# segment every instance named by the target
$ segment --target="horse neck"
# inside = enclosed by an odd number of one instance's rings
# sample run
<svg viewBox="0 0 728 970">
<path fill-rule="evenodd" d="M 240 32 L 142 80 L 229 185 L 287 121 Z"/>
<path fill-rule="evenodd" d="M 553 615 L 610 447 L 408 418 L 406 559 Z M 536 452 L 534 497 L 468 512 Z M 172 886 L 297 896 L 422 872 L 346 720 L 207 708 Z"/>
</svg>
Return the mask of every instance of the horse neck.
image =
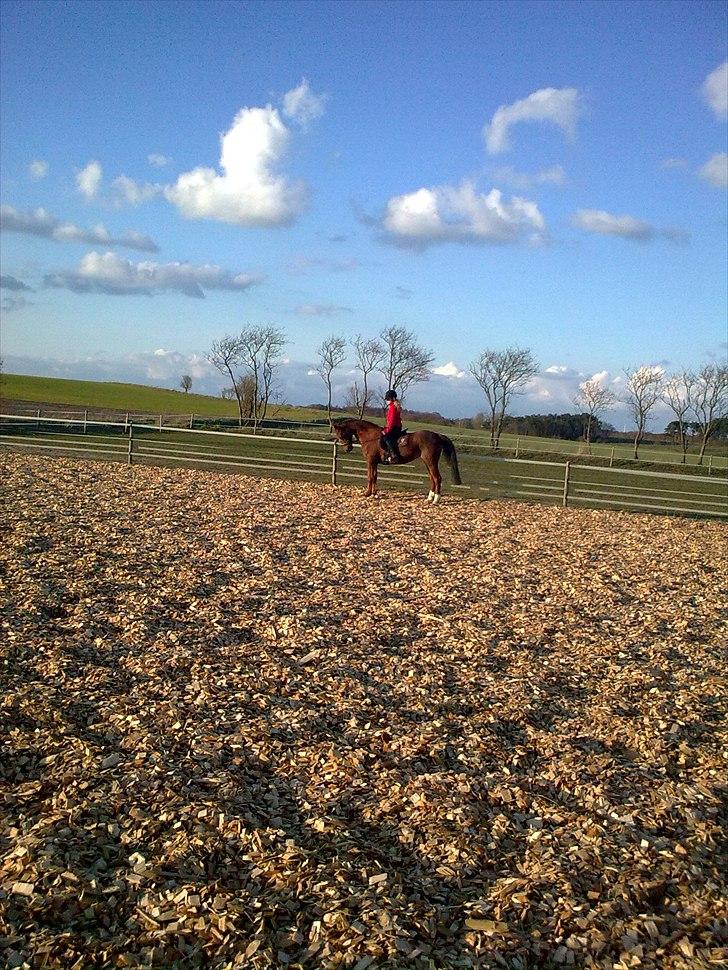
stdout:
<svg viewBox="0 0 728 970">
<path fill-rule="evenodd" d="M 350 428 L 360 439 L 374 436 L 379 434 L 381 430 L 378 426 L 368 421 L 357 420 L 353 420 L 348 423 Z"/>
</svg>

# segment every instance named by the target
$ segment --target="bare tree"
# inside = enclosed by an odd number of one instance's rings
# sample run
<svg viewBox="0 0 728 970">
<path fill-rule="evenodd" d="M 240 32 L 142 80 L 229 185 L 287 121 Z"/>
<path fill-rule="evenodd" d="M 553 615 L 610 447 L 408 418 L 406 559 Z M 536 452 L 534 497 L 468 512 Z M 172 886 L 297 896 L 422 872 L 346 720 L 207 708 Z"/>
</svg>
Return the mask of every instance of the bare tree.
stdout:
<svg viewBox="0 0 728 970">
<path fill-rule="evenodd" d="M 396 390 L 399 398 L 403 400 L 408 389 L 418 383 L 428 381 L 430 376 L 429 369 L 434 360 L 434 354 L 418 345 L 414 334 L 402 327 L 391 326 L 381 331 L 379 336 L 383 347 L 383 355 L 378 368 L 388 387 Z"/>
<path fill-rule="evenodd" d="M 508 348 L 504 351 L 486 350 L 470 365 L 470 371 L 483 391 L 487 402 L 490 414 L 489 426 L 491 447 L 498 448 L 506 411 L 513 396 L 521 392 L 521 388 L 538 372 L 538 364 L 529 349 Z"/>
<path fill-rule="evenodd" d="M 253 379 L 255 388 L 252 419 L 253 423 L 253 433 L 257 433 L 259 425 L 265 418 L 272 395 L 275 375 L 286 340 L 285 335 L 282 330 L 271 325 L 265 326 L 251 326 L 244 329 L 239 336 L 240 360 Z"/>
<path fill-rule="evenodd" d="M 188 393 L 192 385 L 192 377 L 189 375 L 183 375 L 180 381 L 180 387 L 183 389 L 185 393 Z"/>
<path fill-rule="evenodd" d="M 330 429 L 332 426 L 332 375 L 334 370 L 342 364 L 345 359 L 347 344 L 345 338 L 332 335 L 325 339 L 317 349 L 317 372 L 324 382 L 327 389 L 327 411 Z"/>
<path fill-rule="evenodd" d="M 603 387 L 600 382 L 593 379 L 588 379 L 579 385 L 579 391 L 572 400 L 574 405 L 587 414 L 585 433 L 585 440 L 589 454 L 591 454 L 591 435 L 593 426 L 599 414 L 612 407 L 617 401 L 616 395 L 607 388 Z"/>
<path fill-rule="evenodd" d="M 707 443 L 717 429 L 720 420 L 728 414 L 728 367 L 724 365 L 710 364 L 704 366 L 695 377 L 691 390 L 691 410 L 696 419 L 701 439 L 698 463 L 702 465 Z"/>
<path fill-rule="evenodd" d="M 625 371 L 626 378 L 624 403 L 626 404 L 635 423 L 635 429 L 633 459 L 638 459 L 638 449 L 644 438 L 648 416 L 656 404 L 661 400 L 663 388 L 663 373 L 662 368 L 655 366 L 642 366 L 635 369 Z"/>
<path fill-rule="evenodd" d="M 688 431 L 688 418 L 691 408 L 693 388 L 696 380 L 695 375 L 688 371 L 672 375 L 665 380 L 663 387 L 662 400 L 674 413 L 678 429 L 683 464 L 685 463 L 689 444 Z"/>
<path fill-rule="evenodd" d="M 232 391 L 238 403 L 239 419 L 239 427 L 243 426 L 243 403 L 239 391 L 239 377 L 236 371 L 242 360 L 242 349 L 239 337 L 228 335 L 214 342 L 211 350 L 207 357 L 210 363 L 219 371 L 230 378 L 231 386 L 225 391 Z"/>
<path fill-rule="evenodd" d="M 357 381 L 350 390 L 347 405 L 352 404 L 352 410 L 356 410 L 357 416 L 361 419 L 371 403 L 372 391 L 370 384 L 370 377 L 383 361 L 385 351 L 381 344 L 375 339 L 365 339 L 359 334 L 352 343 L 355 353 L 356 367 L 363 377 L 361 387 Z"/>
</svg>

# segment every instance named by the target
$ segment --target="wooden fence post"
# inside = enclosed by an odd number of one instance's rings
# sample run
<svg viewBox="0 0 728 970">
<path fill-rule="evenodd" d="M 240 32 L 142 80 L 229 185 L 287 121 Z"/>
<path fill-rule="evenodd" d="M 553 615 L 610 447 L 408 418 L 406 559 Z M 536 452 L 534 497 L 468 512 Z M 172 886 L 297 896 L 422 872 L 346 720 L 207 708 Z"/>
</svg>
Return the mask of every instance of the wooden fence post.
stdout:
<svg viewBox="0 0 728 970">
<path fill-rule="evenodd" d="M 518 459 L 519 453 L 519 443 L 520 439 L 517 437 L 516 441 L 515 454 L 514 458 Z"/>
<path fill-rule="evenodd" d="M 37 407 L 37 411 L 36 415 L 37 419 L 41 419 L 40 418 L 41 414 L 41 409 Z M 36 426 L 36 431 L 40 431 L 40 421 L 38 420 Z"/>
<path fill-rule="evenodd" d="M 128 430 L 129 426 L 129 414 L 128 411 L 125 415 L 125 423 L 124 421 L 125 426 L 125 430 Z"/>
<path fill-rule="evenodd" d="M 707 474 L 711 476 L 712 466 L 713 456 L 711 455 L 710 454 L 708 461 L 708 467 Z"/>
<path fill-rule="evenodd" d="M 84 413 L 84 418 L 83 433 L 85 434 L 87 433 L 88 411 L 89 410 L 85 410 Z"/>
<path fill-rule="evenodd" d="M 337 484 L 337 464 L 338 442 L 334 440 L 333 447 L 331 481 L 334 486 Z"/>
<path fill-rule="evenodd" d="M 564 483 L 563 492 L 563 507 L 567 507 L 568 503 L 568 491 L 569 483 L 570 463 L 568 460 L 565 465 Z"/>
<path fill-rule="evenodd" d="M 128 444 L 127 463 L 130 467 L 133 463 L 133 459 L 132 455 L 133 449 L 133 425 L 130 424 L 128 430 Z"/>
<path fill-rule="evenodd" d="M 159 417 L 159 430 L 161 433 L 162 429 L 162 414 L 160 414 Z"/>
<path fill-rule="evenodd" d="M 189 427 L 190 430 L 193 430 L 194 414 L 193 412 L 190 416 L 190 420 Z"/>
<path fill-rule="evenodd" d="M 611 450 L 609 464 L 609 468 L 613 467 L 614 455 L 614 447 L 612 447 Z"/>
</svg>

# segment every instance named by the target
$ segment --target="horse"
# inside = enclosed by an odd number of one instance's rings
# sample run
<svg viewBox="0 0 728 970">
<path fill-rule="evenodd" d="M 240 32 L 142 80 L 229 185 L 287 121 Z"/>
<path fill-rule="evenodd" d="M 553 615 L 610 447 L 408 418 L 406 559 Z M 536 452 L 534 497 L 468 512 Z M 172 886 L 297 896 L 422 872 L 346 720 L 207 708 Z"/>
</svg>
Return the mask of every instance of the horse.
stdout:
<svg viewBox="0 0 728 970">
<path fill-rule="evenodd" d="M 450 465 L 453 481 L 458 486 L 461 482 L 455 446 L 449 438 L 439 433 L 423 430 L 406 434 L 397 441 L 398 460 L 394 464 L 406 464 L 419 457 L 427 467 L 430 479 L 430 488 L 427 501 L 437 504 L 441 493 L 441 477 L 438 466 L 441 453 Z M 344 419 L 333 422 L 332 428 L 338 443 L 344 446 L 347 453 L 352 451 L 354 437 L 358 440 L 368 466 L 368 484 L 365 496 L 377 498 L 377 465 L 386 463 L 387 454 L 381 444 L 382 427 L 367 420 Z"/>
</svg>

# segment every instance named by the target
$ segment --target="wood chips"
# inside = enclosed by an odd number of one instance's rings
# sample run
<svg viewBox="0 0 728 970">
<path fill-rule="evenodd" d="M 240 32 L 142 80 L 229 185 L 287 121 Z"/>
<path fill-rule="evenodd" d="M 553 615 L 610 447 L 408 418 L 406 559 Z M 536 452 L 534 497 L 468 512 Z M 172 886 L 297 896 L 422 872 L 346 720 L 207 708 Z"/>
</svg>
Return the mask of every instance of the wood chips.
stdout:
<svg viewBox="0 0 728 970">
<path fill-rule="evenodd" d="M 13 967 L 499 967 L 690 968 L 725 965 L 728 938 L 725 869 L 726 714 L 725 651 L 726 526 L 714 522 L 453 499 L 434 509 L 420 496 L 390 493 L 375 503 L 348 488 L 7 454 L 0 457 L 6 500 L 1 557 L 5 588 L 0 736 L 0 962 Z"/>
</svg>

